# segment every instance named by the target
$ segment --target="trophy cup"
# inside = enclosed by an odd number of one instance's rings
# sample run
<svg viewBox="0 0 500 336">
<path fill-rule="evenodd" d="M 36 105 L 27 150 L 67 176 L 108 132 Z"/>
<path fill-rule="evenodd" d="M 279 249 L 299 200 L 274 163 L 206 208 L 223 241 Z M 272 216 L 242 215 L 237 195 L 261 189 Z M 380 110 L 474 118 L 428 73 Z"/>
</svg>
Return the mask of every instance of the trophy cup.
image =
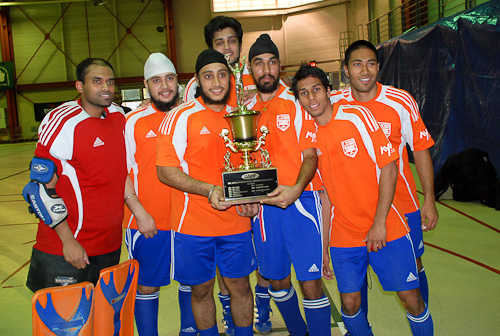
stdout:
<svg viewBox="0 0 500 336">
<path fill-rule="evenodd" d="M 233 141 L 229 137 L 230 131 L 224 128 L 219 135 L 224 139 L 225 145 L 228 150 L 224 156 L 224 171 L 222 175 L 225 201 L 220 203 L 224 205 L 233 204 L 253 203 L 258 202 L 278 186 L 277 169 L 272 167 L 268 151 L 262 148 L 265 144 L 265 139 L 269 131 L 265 125 L 260 128 L 261 135 L 257 137 L 257 130 L 258 122 L 261 112 L 247 109 L 243 102 L 243 95 L 242 70 L 245 64 L 245 56 L 240 67 L 229 65 L 229 56 L 225 57 L 235 78 L 235 82 L 237 98 L 237 108 L 224 116 L 231 130 Z M 242 164 L 235 167 L 231 160 L 231 153 L 241 153 Z M 260 161 L 254 158 L 254 152 L 260 154 Z"/>
</svg>

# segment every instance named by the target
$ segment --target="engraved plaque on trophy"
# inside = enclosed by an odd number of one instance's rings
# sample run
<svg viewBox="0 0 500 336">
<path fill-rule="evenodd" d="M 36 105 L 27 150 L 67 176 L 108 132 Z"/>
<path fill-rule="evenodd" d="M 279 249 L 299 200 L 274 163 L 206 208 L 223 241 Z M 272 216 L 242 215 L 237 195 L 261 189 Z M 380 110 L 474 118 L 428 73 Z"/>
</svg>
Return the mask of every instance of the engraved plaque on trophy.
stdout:
<svg viewBox="0 0 500 336">
<path fill-rule="evenodd" d="M 241 67 L 229 65 L 235 77 L 237 100 L 237 109 L 224 116 L 231 130 L 223 129 L 220 134 L 228 149 L 224 157 L 224 171 L 222 175 L 225 200 L 220 204 L 238 204 L 259 202 L 278 186 L 277 169 L 272 167 L 268 152 L 263 148 L 268 131 L 267 127 L 261 125 L 259 137 L 257 129 L 258 122 L 261 112 L 247 109 L 243 102 L 243 85 L 241 76 L 245 61 L 245 56 Z M 241 153 L 241 164 L 236 166 L 231 162 L 231 153 Z M 230 130 L 233 140 L 229 138 Z"/>
</svg>

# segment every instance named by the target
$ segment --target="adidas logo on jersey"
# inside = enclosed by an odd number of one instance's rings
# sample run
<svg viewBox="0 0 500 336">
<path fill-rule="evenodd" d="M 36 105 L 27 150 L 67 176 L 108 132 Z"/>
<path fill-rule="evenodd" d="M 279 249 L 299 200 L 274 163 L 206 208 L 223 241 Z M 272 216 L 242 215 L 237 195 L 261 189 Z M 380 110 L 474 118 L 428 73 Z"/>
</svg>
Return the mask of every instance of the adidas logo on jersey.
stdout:
<svg viewBox="0 0 500 336">
<path fill-rule="evenodd" d="M 319 270 L 315 263 L 309 268 L 308 272 L 319 272 Z"/>
<path fill-rule="evenodd" d="M 157 134 L 152 130 L 151 130 L 146 134 L 146 138 L 150 138 L 157 137 Z"/>
<path fill-rule="evenodd" d="M 97 136 L 94 142 L 93 147 L 97 147 L 105 145 L 105 143 L 98 137 Z"/>
<path fill-rule="evenodd" d="M 421 240 L 419 245 L 418 248 L 418 249 L 422 249 L 424 247 L 424 243 L 423 240 Z"/>
<path fill-rule="evenodd" d="M 208 130 L 206 126 L 204 126 L 200 132 L 200 135 L 206 135 L 211 134 L 209 130 Z"/>
<path fill-rule="evenodd" d="M 410 272 L 406 280 L 406 282 L 411 282 L 417 280 L 418 280 L 416 276 L 411 272 Z"/>
</svg>

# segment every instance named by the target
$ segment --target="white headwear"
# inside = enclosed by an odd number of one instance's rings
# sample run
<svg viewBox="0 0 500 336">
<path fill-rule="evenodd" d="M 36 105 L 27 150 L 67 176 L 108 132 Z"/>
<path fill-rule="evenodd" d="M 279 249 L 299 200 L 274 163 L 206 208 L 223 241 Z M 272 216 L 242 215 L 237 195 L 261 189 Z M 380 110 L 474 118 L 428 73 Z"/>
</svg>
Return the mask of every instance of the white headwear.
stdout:
<svg viewBox="0 0 500 336">
<path fill-rule="evenodd" d="M 144 78 L 147 80 L 153 76 L 165 73 L 171 73 L 176 74 L 176 70 L 175 67 L 169 58 L 167 58 L 164 54 L 157 52 L 159 53 L 152 53 L 147 60 L 144 67 Z"/>
</svg>

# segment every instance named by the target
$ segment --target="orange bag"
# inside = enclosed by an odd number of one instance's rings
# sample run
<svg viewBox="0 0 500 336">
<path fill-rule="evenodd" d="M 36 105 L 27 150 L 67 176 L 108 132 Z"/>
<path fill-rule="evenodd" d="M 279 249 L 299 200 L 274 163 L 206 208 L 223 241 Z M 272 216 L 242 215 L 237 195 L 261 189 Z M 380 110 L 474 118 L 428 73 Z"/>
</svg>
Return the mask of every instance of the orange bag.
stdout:
<svg viewBox="0 0 500 336">
<path fill-rule="evenodd" d="M 92 283 L 88 282 L 83 282 L 71 285 L 52 287 L 39 290 L 32 296 L 32 323 L 34 336 L 51 336 L 55 335 L 60 336 L 93 336 L 93 313 L 94 287 Z"/>
<path fill-rule="evenodd" d="M 139 268 L 138 261 L 131 259 L 118 265 L 106 268 L 101 270 L 99 280 L 96 287 L 94 315 L 94 335 L 134 336 L 134 310 Z"/>
</svg>

